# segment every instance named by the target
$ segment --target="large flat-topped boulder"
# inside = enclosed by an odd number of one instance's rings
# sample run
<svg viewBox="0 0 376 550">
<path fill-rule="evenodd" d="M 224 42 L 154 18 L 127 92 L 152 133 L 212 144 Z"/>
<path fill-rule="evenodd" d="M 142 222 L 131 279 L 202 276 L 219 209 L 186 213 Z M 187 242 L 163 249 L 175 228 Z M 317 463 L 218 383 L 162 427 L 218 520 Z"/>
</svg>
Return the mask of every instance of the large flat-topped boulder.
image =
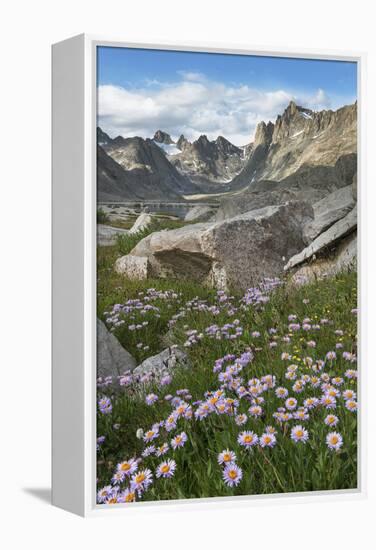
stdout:
<svg viewBox="0 0 376 550">
<path fill-rule="evenodd" d="M 328 247 L 329 247 L 355 230 L 357 226 L 357 210 L 356 205 L 346 216 L 334 224 L 326 231 L 320 235 L 308 246 L 299 253 L 290 258 L 284 269 L 287 270 L 306 261 L 315 255 L 323 251 Z"/>
<path fill-rule="evenodd" d="M 133 280 L 143 280 L 148 278 L 149 272 L 149 262 L 147 257 L 136 256 L 130 255 L 125 255 L 125 256 L 118 258 L 115 263 L 115 271 Z"/>
<path fill-rule="evenodd" d="M 337 221 L 342 218 L 351 211 L 355 204 L 352 185 L 350 185 L 343 188 L 339 189 L 328 195 L 313 205 L 314 215 L 314 219 L 307 223 L 303 230 L 303 238 L 306 244 L 311 243 L 316 237 L 322 233 Z"/>
<path fill-rule="evenodd" d="M 313 215 L 313 208 L 305 202 L 294 201 L 285 205 L 271 206 L 243 214 L 234 218 L 215 223 L 202 223 L 186 226 L 177 230 L 156 232 L 139 242 L 130 255 L 149 259 L 150 265 L 150 276 L 162 277 L 189 278 L 221 288 L 237 288 L 243 290 L 259 282 L 265 277 L 273 277 L 282 274 L 285 260 L 300 251 L 304 245 L 302 237 L 302 228 Z"/>
</svg>

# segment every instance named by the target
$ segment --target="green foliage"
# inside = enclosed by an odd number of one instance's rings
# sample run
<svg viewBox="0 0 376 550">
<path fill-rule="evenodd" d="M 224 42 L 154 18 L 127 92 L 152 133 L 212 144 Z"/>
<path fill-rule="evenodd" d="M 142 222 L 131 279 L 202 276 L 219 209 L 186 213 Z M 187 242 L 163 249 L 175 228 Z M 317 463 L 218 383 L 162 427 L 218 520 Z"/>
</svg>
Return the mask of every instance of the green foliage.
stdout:
<svg viewBox="0 0 376 550">
<path fill-rule="evenodd" d="M 154 231 L 148 229 L 146 228 L 136 233 L 122 234 L 117 235 L 117 246 L 118 250 L 121 255 L 125 255 L 129 254 L 132 250 L 142 239 L 146 237 Z"/>
<path fill-rule="evenodd" d="M 171 404 L 163 398 L 168 394 L 175 395 L 177 390 L 187 388 L 192 396 L 191 402 L 202 400 L 206 392 L 218 390 L 220 384 L 213 368 L 216 360 L 228 354 L 239 355 L 249 349 L 253 350 L 254 360 L 240 373 L 246 384 L 249 379 L 270 374 L 276 376 L 276 386 L 285 386 L 301 406 L 307 397 L 322 395 L 321 389 L 307 384 L 301 393 L 294 393 L 291 382 L 285 376 L 287 366 L 294 363 L 298 368 L 298 377 L 314 374 L 304 358 L 311 357 L 314 362 L 325 357 L 327 352 L 336 349 L 336 343 L 344 347 L 337 350 L 337 360 L 328 361 L 324 371 L 331 377 L 340 376 L 346 380 L 343 388 L 356 389 L 356 381 L 345 377 L 346 369 L 357 367 L 342 358 L 342 350 L 356 354 L 357 316 L 350 312 L 357 305 L 356 272 L 346 272 L 335 277 L 296 288 L 285 285 L 273 293 L 269 302 L 262 308 L 240 308 L 231 316 L 225 308 L 218 314 L 193 308 L 185 308 L 185 313 L 170 329 L 167 322 L 190 300 L 197 296 L 211 304 L 217 304 L 215 292 L 190 282 L 158 280 L 154 281 L 126 281 L 108 269 L 121 250 L 115 247 L 98 251 L 98 313 L 103 319 L 113 304 L 137 298 L 150 287 L 163 291 L 171 289 L 179 295 L 178 300 L 157 300 L 161 318 L 135 316 L 132 322 L 149 321 L 148 329 L 137 336 L 124 326 L 115 329 L 115 334 L 126 348 L 142 360 L 144 355 L 136 346 L 139 339 L 151 348 L 146 355 L 151 355 L 166 347 L 166 342 L 184 347 L 189 329 L 205 335 L 199 342 L 186 349 L 192 367 L 176 369 L 172 382 L 166 387 L 151 385 L 142 392 L 134 394 L 125 388 L 100 390 L 100 395 L 105 394 L 111 397 L 113 409 L 110 415 L 98 414 L 98 435 L 107 437 L 98 454 L 98 487 L 109 484 L 117 462 L 140 455 L 146 444 L 135 436 L 138 428 L 148 429 L 171 413 Z M 144 494 L 143 500 L 186 498 L 353 488 L 357 486 L 357 428 L 356 415 L 345 408 L 344 400 L 340 397 L 334 412 L 321 406 L 310 411 L 310 419 L 303 423 L 310 435 L 308 442 L 295 444 L 290 437 L 291 428 L 300 422 L 294 419 L 280 427 L 272 414 L 285 403 L 272 390 L 265 391 L 262 418 L 251 418 L 248 413 L 249 402 L 241 398 L 238 413 L 248 414 L 247 423 L 241 427 L 236 425 L 232 416 L 213 414 L 201 421 L 179 419 L 177 429 L 170 434 L 162 430 L 159 438 L 153 443 L 160 445 L 182 431 L 186 432 L 188 440 L 183 449 L 171 450 L 163 459 L 152 456 L 143 459 L 142 465 L 153 470 L 164 458 L 173 458 L 177 464 L 176 474 L 169 480 L 155 479 L 151 489 Z M 253 430 L 260 436 L 269 424 L 277 428 L 277 445 L 273 448 L 257 448 L 250 452 L 245 450 L 236 441 L 241 430 Z M 224 484 L 217 460 L 218 453 L 228 448 L 235 451 L 238 465 L 243 469 L 243 478 L 238 487 L 230 488 Z M 214 324 L 222 326 L 237 319 L 244 331 L 235 340 L 210 338 L 204 330 Z M 329 412 L 338 416 L 339 422 L 335 430 L 341 433 L 344 443 L 339 452 L 329 450 L 324 439 L 330 430 L 323 421 Z M 305 317 L 321 328 L 314 331 L 291 331 L 288 317 L 295 314 L 301 324 Z M 145 391 L 157 393 L 158 401 L 150 407 L 145 402 Z M 290 355 L 288 362 L 281 358 L 282 351 Z M 238 296 L 234 296 L 232 303 L 240 304 Z M 282 341 L 285 334 L 290 336 L 290 342 Z M 311 340 L 316 341 L 316 347 L 308 347 Z M 259 331 L 260 337 L 253 337 L 253 331 Z M 275 336 L 269 329 L 277 329 Z M 344 334 L 335 333 L 339 328 Z M 277 347 L 269 346 L 276 341 Z"/>
<path fill-rule="evenodd" d="M 115 303 L 124 303 L 129 299 L 137 298 L 141 292 L 146 292 L 150 287 L 161 291 L 174 290 L 178 295 L 177 299 L 168 303 L 159 299 L 153 304 L 160 308 L 160 318 L 148 316 L 149 325 L 143 340 L 145 346 L 149 348 L 146 352 L 137 348 L 138 339 L 136 333 L 126 330 L 125 326 L 115 330 L 115 334 L 121 343 L 140 362 L 147 357 L 158 353 L 168 345 L 172 343 L 169 338 L 168 322 L 187 301 L 197 297 L 203 299 L 215 296 L 215 291 L 195 282 L 175 280 L 171 281 L 161 279 L 141 281 L 130 280 L 116 273 L 113 268 L 116 259 L 130 252 L 143 237 L 147 235 L 148 230 L 132 235 L 122 235 L 118 237 L 116 246 L 107 247 L 98 247 L 97 254 L 97 309 L 98 317 L 105 321 L 104 313 L 109 311 Z M 138 316 L 134 322 L 141 322 L 146 319 Z"/>
<path fill-rule="evenodd" d="M 117 236 L 117 249 L 121 255 L 126 255 L 130 253 L 132 249 L 136 246 L 139 241 L 156 231 L 176 229 L 182 227 L 187 224 L 186 222 L 179 220 L 159 218 L 154 218 L 151 224 L 146 228 L 141 230 L 136 233 L 122 234 Z"/>
<path fill-rule="evenodd" d="M 109 217 L 107 213 L 106 214 L 102 208 L 99 208 L 97 211 L 97 223 L 101 224 L 105 224 L 109 221 Z"/>
</svg>

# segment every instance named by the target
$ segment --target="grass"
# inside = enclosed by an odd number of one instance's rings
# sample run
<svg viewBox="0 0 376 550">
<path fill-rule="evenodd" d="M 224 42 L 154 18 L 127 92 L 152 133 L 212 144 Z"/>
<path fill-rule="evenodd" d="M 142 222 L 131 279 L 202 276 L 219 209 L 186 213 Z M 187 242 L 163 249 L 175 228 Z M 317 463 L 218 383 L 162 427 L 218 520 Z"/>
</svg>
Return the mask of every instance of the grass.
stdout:
<svg viewBox="0 0 376 550">
<path fill-rule="evenodd" d="M 118 235 L 116 246 L 97 247 L 97 307 L 99 319 L 105 320 L 104 312 L 108 311 L 115 303 L 123 303 L 131 297 L 137 296 L 139 292 L 143 292 L 152 287 L 162 290 L 167 290 L 171 287 L 171 283 L 165 280 L 132 281 L 124 279 L 124 276 L 116 273 L 113 268 L 116 259 L 131 252 L 140 240 L 157 230 L 175 229 L 188 224 L 180 220 L 155 220 L 149 227 L 134 234 Z M 116 335 L 124 347 L 140 361 L 153 354 L 161 351 L 165 345 L 165 335 L 168 319 L 188 300 L 198 296 L 204 299 L 208 295 L 214 295 L 213 291 L 198 283 L 191 282 L 173 281 L 174 287 L 179 294 L 179 299 L 169 305 L 165 312 L 162 307 L 161 317 L 157 320 L 153 319 L 151 323 L 145 345 L 150 347 L 146 353 L 136 348 L 137 343 L 134 334 L 129 334 L 125 329 L 117 331 Z"/>
<path fill-rule="evenodd" d="M 218 359 L 230 353 L 238 357 L 249 349 L 255 357 L 239 374 L 245 387 L 250 379 L 271 375 L 276 378 L 275 385 L 285 387 L 301 406 L 307 397 L 321 398 L 324 389 L 313 385 L 311 378 L 317 374 L 305 358 L 310 357 L 315 365 L 332 350 L 337 350 L 337 359 L 325 361 L 325 366 L 318 376 L 324 373 L 330 381 L 335 377 L 343 377 L 344 383 L 338 389 L 356 389 L 356 380 L 345 377 L 346 370 L 357 368 L 342 356 L 342 352 L 356 353 L 356 315 L 350 312 L 357 304 L 356 272 L 346 272 L 327 280 L 319 281 L 297 288 L 285 285 L 273 292 L 265 306 L 244 306 L 240 295 L 221 297 L 212 290 L 193 282 L 160 280 L 129 281 L 113 272 L 113 263 L 126 247 L 118 241 L 117 246 L 98 249 L 98 315 L 103 319 L 109 318 L 113 305 L 125 303 L 128 299 L 139 299 L 158 308 L 158 312 L 133 310 L 114 331 L 121 343 L 140 361 L 172 344 L 186 350 L 191 368 L 177 368 L 169 385 L 161 386 L 152 381 L 143 392 L 115 384 L 99 390 L 99 394 L 111 398 L 112 410 L 110 414 L 98 414 L 98 436 L 106 436 L 98 452 L 98 487 L 109 485 L 117 463 L 133 457 L 140 457 L 147 443 L 136 437 L 136 431 L 141 427 L 144 431 L 170 415 L 173 408 L 165 396 L 186 388 L 192 398 L 186 400 L 196 410 L 195 402 L 206 399 L 222 385 L 212 367 Z M 142 459 L 142 468 L 149 468 L 153 473 L 164 458 L 172 458 L 177 464 L 173 479 L 154 479 L 152 487 L 143 493 L 142 500 L 150 500 L 340 489 L 357 487 L 357 429 L 356 414 L 347 410 L 345 400 L 338 396 L 336 409 L 331 411 L 320 405 L 309 411 L 309 420 L 300 421 L 296 418 L 280 425 L 273 415 L 285 402 L 275 395 L 275 388 L 265 389 L 260 396 L 264 398 L 261 418 L 252 418 L 248 412 L 250 400 L 238 397 L 233 389 L 225 387 L 226 396 L 239 400 L 237 414 L 244 413 L 248 416 L 245 426 L 237 427 L 232 414 L 209 414 L 204 420 L 179 418 L 176 429 L 169 433 L 162 427 L 154 443 L 160 445 L 184 430 L 188 439 L 183 449 L 169 450 L 165 457 L 159 458 L 154 455 Z M 233 450 L 244 475 L 237 487 L 228 487 L 224 482 L 216 456 L 225 449 Z M 237 437 L 244 430 L 252 430 L 260 436 L 268 425 L 275 427 L 277 443 L 274 448 L 263 448 L 258 444 L 251 453 L 238 444 Z M 326 435 L 331 431 L 337 431 L 343 436 L 343 446 L 336 452 L 327 448 Z M 293 390 L 294 381 L 286 379 L 287 366 L 296 365 L 296 378 L 308 380 L 300 393 Z M 309 433 L 309 441 L 296 443 L 290 437 L 292 427 L 302 423 Z M 318 325 L 320 329 L 292 330 L 287 316 L 296 315 L 301 327 L 304 318 L 310 318 L 310 325 Z M 211 336 L 207 329 L 215 324 L 221 327 L 231 324 L 220 339 Z M 339 419 L 337 427 L 329 429 L 323 420 L 332 411 Z M 145 404 L 145 392 L 158 395 L 158 401 L 151 406 Z M 187 348 L 190 330 L 202 335 Z M 149 324 L 136 332 L 128 329 L 130 324 L 140 324 L 145 321 Z M 234 334 L 237 326 L 242 328 L 234 339 L 224 336 Z M 155 289 L 150 300 L 145 298 L 150 288 Z M 317 347 L 308 347 L 313 339 Z M 288 360 L 282 359 L 283 352 L 289 356 Z M 208 311 L 208 306 L 214 306 L 216 311 Z M 289 342 L 282 339 L 289 335 Z"/>
<path fill-rule="evenodd" d="M 131 217 L 128 216 L 127 219 L 115 218 L 108 219 L 105 223 L 105 225 L 109 225 L 112 227 L 123 229 L 131 229 L 133 225 L 137 218 L 137 216 Z"/>
<path fill-rule="evenodd" d="M 140 293 L 145 292 L 150 288 L 155 288 L 160 291 L 168 291 L 173 287 L 178 297 L 168 303 L 164 300 L 155 300 L 153 304 L 160 308 L 160 318 L 150 316 L 148 328 L 143 337 L 143 343 L 150 348 L 145 352 L 137 348 L 138 340 L 138 334 L 128 331 L 124 325 L 115 331 L 116 336 L 124 347 L 140 362 L 147 357 L 158 353 L 164 349 L 168 342 L 168 322 L 188 300 L 198 297 L 204 299 L 209 296 L 214 297 L 215 292 L 198 283 L 182 281 L 171 281 L 160 279 L 156 280 L 138 281 L 128 280 L 114 271 L 113 267 L 116 259 L 130 252 L 140 239 L 142 234 L 138 233 L 137 236 L 121 236 L 116 246 L 110 247 L 98 247 L 97 258 L 97 307 L 99 319 L 106 320 L 105 312 L 110 311 L 113 305 L 119 303 L 125 303 L 128 299 L 139 297 Z"/>
<path fill-rule="evenodd" d="M 107 213 L 106 214 L 102 208 L 99 208 L 97 211 L 97 223 L 100 224 L 105 224 L 109 222 L 109 217 Z"/>
</svg>

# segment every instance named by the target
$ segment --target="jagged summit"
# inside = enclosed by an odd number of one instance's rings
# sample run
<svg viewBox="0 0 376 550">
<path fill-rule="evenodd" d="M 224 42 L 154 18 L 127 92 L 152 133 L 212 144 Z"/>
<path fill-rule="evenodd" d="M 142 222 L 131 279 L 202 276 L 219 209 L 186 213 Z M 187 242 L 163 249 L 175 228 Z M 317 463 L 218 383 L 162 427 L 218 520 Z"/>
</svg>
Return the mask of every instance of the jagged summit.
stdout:
<svg viewBox="0 0 376 550">
<path fill-rule="evenodd" d="M 103 131 L 100 127 L 97 127 L 97 141 L 98 145 L 103 146 L 109 145 L 112 141 L 112 140 L 108 134 Z"/>
<path fill-rule="evenodd" d="M 245 157 L 243 148 L 237 147 L 222 136 L 218 136 L 215 140 L 210 141 L 206 135 L 202 134 L 193 142 L 188 141 L 183 135 L 180 136 L 176 145 L 180 152 L 169 159 L 179 171 L 200 184 L 205 186 L 206 190 L 210 192 L 210 188 L 206 186 L 214 183 L 219 184 L 227 184 L 240 170 L 244 162 Z"/>
<path fill-rule="evenodd" d="M 224 137 L 219 135 L 215 141 L 215 142 L 219 150 L 223 152 L 225 154 L 239 154 L 239 152 L 240 148 L 231 143 L 231 142 Z"/>
<path fill-rule="evenodd" d="M 178 149 L 183 150 L 186 145 L 190 145 L 191 143 L 187 140 L 183 134 L 181 134 L 176 144 Z"/>
<path fill-rule="evenodd" d="M 155 186 L 168 184 L 167 196 L 174 194 L 205 193 L 238 190 L 261 181 L 269 181 L 278 182 L 296 173 L 310 173 L 303 167 L 334 166 L 340 157 L 356 154 L 356 138 L 357 104 L 347 105 L 335 111 L 331 110 L 314 111 L 297 104 L 293 99 L 274 121 L 260 122 L 257 126 L 253 142 L 240 147 L 234 145 L 222 135 L 211 141 L 204 133 L 191 143 L 182 133 L 176 143 L 169 134 L 161 130 L 155 132 L 153 139 L 144 139 L 140 137 L 125 138 L 120 136 L 113 139 L 99 127 L 97 131 L 97 143 L 124 171 L 139 175 L 139 185 L 143 186 L 145 178 Z M 100 159 L 116 176 L 117 181 L 122 178 L 118 168 L 110 164 L 101 152 Z M 153 198 L 162 192 L 152 189 Z"/>
<path fill-rule="evenodd" d="M 286 108 L 284 112 L 285 115 L 288 115 L 293 116 L 303 108 L 299 106 L 294 102 L 296 101 L 292 100 L 291 100 Z"/>
<path fill-rule="evenodd" d="M 274 125 L 270 120 L 267 124 L 263 121 L 257 125 L 255 135 L 254 143 L 254 147 L 261 145 L 269 145 L 272 139 L 274 129 Z"/>
<path fill-rule="evenodd" d="M 330 110 L 316 111 L 297 105 L 294 101 L 290 101 L 283 113 L 277 116 L 275 123 L 269 122 L 262 122 L 258 124 L 255 135 L 252 152 L 242 171 L 236 176 L 231 184 L 233 189 L 250 185 L 260 180 L 279 181 L 299 170 L 303 165 L 316 166 L 320 165 L 333 166 L 341 156 L 356 153 L 356 103 L 341 108 L 335 111 Z"/>
<path fill-rule="evenodd" d="M 125 200 L 136 199 L 154 199 L 159 200 L 163 198 L 177 200 L 184 194 L 197 192 L 197 187 L 171 164 L 160 146 L 152 140 L 139 137 L 124 138 L 120 136 L 112 140 L 106 140 L 106 145 L 102 147 L 98 144 L 98 160 L 97 164 L 98 186 L 98 195 L 101 200 L 107 200 L 112 196 L 118 201 L 120 197 Z M 103 139 L 103 133 L 99 127 L 98 134 Z"/>
<path fill-rule="evenodd" d="M 174 144 L 176 142 L 174 142 L 169 134 L 161 130 L 157 130 L 154 135 L 153 140 L 154 141 L 158 143 L 162 143 L 168 145 Z"/>
<path fill-rule="evenodd" d="M 277 116 L 277 119 L 285 117 L 286 118 L 290 117 L 290 118 L 300 114 L 302 113 L 313 114 L 313 111 L 310 109 L 297 104 L 294 100 L 291 100 L 288 104 L 283 113 L 282 114 Z"/>
</svg>

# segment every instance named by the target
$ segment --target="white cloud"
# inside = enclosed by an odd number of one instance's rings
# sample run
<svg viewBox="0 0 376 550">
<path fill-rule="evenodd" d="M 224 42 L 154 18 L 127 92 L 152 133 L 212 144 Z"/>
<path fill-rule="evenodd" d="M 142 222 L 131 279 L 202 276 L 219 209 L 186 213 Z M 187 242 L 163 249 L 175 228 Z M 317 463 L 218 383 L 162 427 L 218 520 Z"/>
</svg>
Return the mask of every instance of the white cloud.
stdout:
<svg viewBox="0 0 376 550">
<path fill-rule="evenodd" d="M 177 72 L 184 80 L 191 81 L 205 81 L 206 79 L 205 75 L 203 73 L 190 71 L 185 71 L 181 70 L 183 71 L 177 71 Z"/>
<path fill-rule="evenodd" d="M 325 91 L 323 89 L 319 88 L 314 95 L 308 98 L 309 103 L 312 109 L 316 110 L 320 110 L 329 108 L 331 105 L 331 101 L 329 97 Z"/>
<path fill-rule="evenodd" d="M 330 107 L 330 99 L 324 90 L 320 89 L 311 94 L 296 94 L 283 90 L 263 91 L 244 85 L 237 86 L 211 81 L 200 73 L 179 72 L 181 79 L 178 83 L 159 85 L 155 87 L 146 86 L 135 89 L 130 89 L 109 85 L 101 85 L 98 89 L 98 125 L 112 137 L 119 135 L 126 137 L 137 135 L 151 138 L 156 130 L 160 129 L 169 133 L 176 139 L 182 132 L 188 139 L 195 139 L 202 134 L 206 134 L 209 139 L 214 139 L 219 135 L 223 135 L 237 145 L 243 145 L 251 141 L 258 122 L 272 120 L 285 109 L 291 99 L 302 105 L 316 110 Z"/>
</svg>

